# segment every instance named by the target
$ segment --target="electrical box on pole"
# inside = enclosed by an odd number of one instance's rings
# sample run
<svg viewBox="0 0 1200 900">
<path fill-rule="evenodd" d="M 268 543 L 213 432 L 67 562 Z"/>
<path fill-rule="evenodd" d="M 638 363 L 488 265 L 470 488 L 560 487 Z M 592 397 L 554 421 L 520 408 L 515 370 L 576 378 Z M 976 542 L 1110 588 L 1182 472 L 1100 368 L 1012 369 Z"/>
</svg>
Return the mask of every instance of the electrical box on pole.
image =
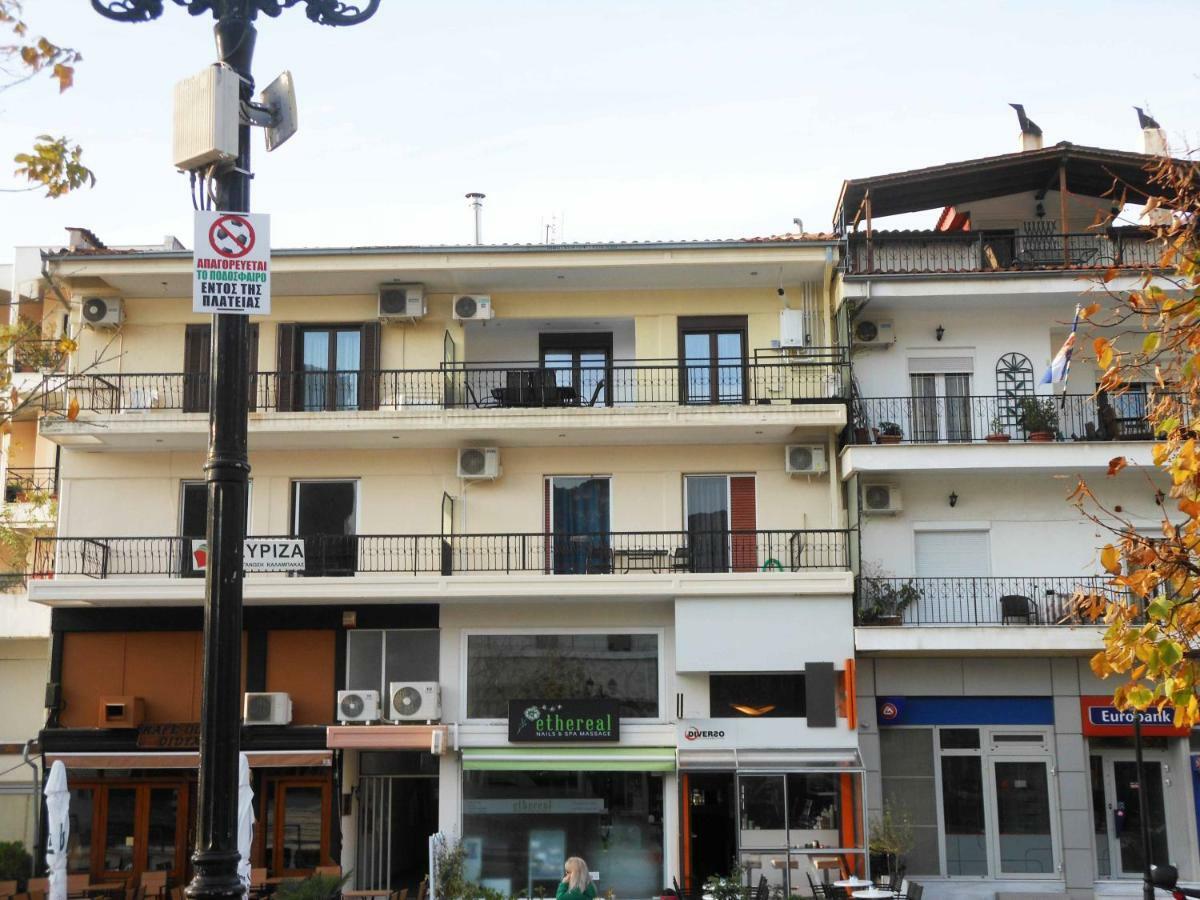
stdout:
<svg viewBox="0 0 1200 900">
<path fill-rule="evenodd" d="M 238 154 L 238 130 L 240 118 L 239 75 L 227 66 L 212 65 L 193 76 L 177 83 L 174 88 L 173 153 L 175 166 L 182 171 L 192 171 L 236 159 Z"/>
</svg>

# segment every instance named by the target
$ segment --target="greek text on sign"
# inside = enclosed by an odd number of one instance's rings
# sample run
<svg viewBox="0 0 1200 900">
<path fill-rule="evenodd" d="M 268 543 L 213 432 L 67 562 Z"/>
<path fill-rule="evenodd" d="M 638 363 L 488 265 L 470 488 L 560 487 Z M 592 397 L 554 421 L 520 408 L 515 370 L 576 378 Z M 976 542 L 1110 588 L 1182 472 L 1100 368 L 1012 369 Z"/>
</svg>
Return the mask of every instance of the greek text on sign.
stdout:
<svg viewBox="0 0 1200 900">
<path fill-rule="evenodd" d="M 304 540 L 300 538 L 293 539 L 265 538 L 246 538 L 243 547 L 243 572 L 248 573 L 271 572 L 302 572 L 305 568 Z M 197 571 L 205 571 L 207 567 L 208 545 L 206 540 L 192 540 L 192 558 L 193 568 Z"/>
<path fill-rule="evenodd" d="M 195 213 L 194 240 L 193 312 L 213 314 L 266 315 L 270 314 L 270 257 L 269 216 L 264 214 L 232 213 L 209 210 L 200 210 Z"/>
</svg>

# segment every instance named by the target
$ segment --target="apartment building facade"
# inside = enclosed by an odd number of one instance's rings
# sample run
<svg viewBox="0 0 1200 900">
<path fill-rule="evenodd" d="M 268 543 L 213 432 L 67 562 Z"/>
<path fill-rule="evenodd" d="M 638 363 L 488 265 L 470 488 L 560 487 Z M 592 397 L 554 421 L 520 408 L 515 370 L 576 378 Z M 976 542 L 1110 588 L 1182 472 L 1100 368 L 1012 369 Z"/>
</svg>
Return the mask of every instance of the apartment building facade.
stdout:
<svg viewBox="0 0 1200 900">
<path fill-rule="evenodd" d="M 1071 332 L 1076 304 L 1092 302 L 1102 271 L 1117 269 L 1107 288 L 1129 291 L 1161 256 L 1148 231 L 1133 225 L 1094 226 L 1114 210 L 1113 181 L 1154 194 L 1145 169 L 1154 156 L 1061 144 L 1043 149 L 1038 136 L 1026 135 L 1022 152 L 845 182 L 837 214 L 845 223 L 846 253 L 840 303 L 852 307 L 854 394 L 840 471 L 862 516 L 856 637 L 861 745 L 868 770 L 868 807 L 907 809 L 916 827 L 907 873 L 926 885 L 927 896 L 988 897 L 1024 892 L 1080 896 L 1137 893 L 1142 870 L 1138 792 L 1147 791 L 1153 862 L 1173 862 L 1186 878 L 1197 879 L 1196 738 L 1159 723 L 1145 728 L 1145 769 L 1135 766 L 1131 721 L 1111 709 L 1112 684 L 1094 677 L 1087 660 L 1100 646 L 1101 629 L 1071 614 L 1070 596 L 1077 587 L 1104 589 L 1097 557 L 1106 535 L 1066 499 L 1082 477 L 1105 504 L 1156 532 L 1154 489 L 1142 476 L 1109 479 L 1107 462 L 1118 455 L 1149 470 L 1152 436 L 1144 422 L 1152 379 L 1117 397 L 1097 391 L 1100 371 L 1081 327 L 1066 384 L 1042 384 L 1043 375 Z M 938 219 L 933 231 L 880 231 L 876 219 L 923 211 Z M 1147 153 L 1158 152 L 1162 135 L 1151 133 Z"/>
<path fill-rule="evenodd" d="M 513 896 L 554 889 L 564 855 L 583 855 L 617 896 L 655 896 L 675 878 L 692 888 L 735 858 L 788 892 L 807 890 L 806 875 L 865 870 L 864 774 L 855 725 L 852 533 L 834 467 L 850 375 L 834 312 L 837 241 L 799 236 L 768 240 L 673 244 L 276 251 L 272 316 L 252 323 L 249 535 L 303 538 L 303 572 L 247 575 L 243 672 L 247 702 L 243 734 L 259 805 L 253 863 L 280 877 L 339 862 L 360 888 L 414 888 L 427 869 L 426 837 L 438 829 L 465 842 L 469 878 Z M 42 429 L 61 449 L 59 534 L 38 543 L 30 598 L 51 611 L 51 678 L 62 692 L 40 737 L 45 760 L 67 763 L 73 814 L 71 868 L 108 879 L 165 869 L 176 883 L 186 878 L 198 720 L 210 322 L 190 312 L 190 253 L 116 253 L 94 248 L 50 256 L 49 267 L 70 290 L 80 346 L 57 403 L 79 403 L 77 418 L 52 420 Z"/>
</svg>

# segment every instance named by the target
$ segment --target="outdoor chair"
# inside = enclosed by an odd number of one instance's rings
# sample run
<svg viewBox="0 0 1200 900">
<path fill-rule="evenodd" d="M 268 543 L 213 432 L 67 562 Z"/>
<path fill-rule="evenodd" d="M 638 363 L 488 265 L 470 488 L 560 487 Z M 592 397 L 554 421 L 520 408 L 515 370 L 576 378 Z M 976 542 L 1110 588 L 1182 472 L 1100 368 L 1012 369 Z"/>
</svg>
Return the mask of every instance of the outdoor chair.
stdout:
<svg viewBox="0 0 1200 900">
<path fill-rule="evenodd" d="M 43 878 L 30 878 L 27 883 L 27 891 L 33 900 L 44 900 L 49 891 L 49 878 L 41 877 Z"/>
<path fill-rule="evenodd" d="M 907 894 L 907 900 L 922 900 L 923 896 L 923 885 L 914 882 L 909 884 Z"/>
<path fill-rule="evenodd" d="M 591 396 L 587 403 L 587 407 L 594 407 L 601 392 L 604 388 L 606 384 L 604 379 L 598 380 Z"/>
<path fill-rule="evenodd" d="M 768 882 L 765 875 L 761 875 L 755 891 L 753 900 L 769 900 L 770 890 Z"/>
<path fill-rule="evenodd" d="M 815 880 L 810 872 L 805 872 L 809 884 L 812 897 L 817 898 L 827 898 L 830 896 L 825 885 Z"/>
<path fill-rule="evenodd" d="M 145 889 L 147 896 L 162 898 L 166 892 L 167 882 L 167 871 L 147 871 L 142 873 L 140 882 L 140 886 Z"/>
<path fill-rule="evenodd" d="M 690 547 L 682 546 L 674 549 L 671 554 L 670 565 L 672 572 L 690 572 L 692 569 L 692 561 Z"/>
<path fill-rule="evenodd" d="M 8 898 L 14 896 L 17 892 L 18 882 L 15 880 L 9 880 L 5 881 L 0 881 L 0 898 Z"/>
<path fill-rule="evenodd" d="M 1036 604 L 1031 598 L 1021 595 L 1005 595 L 1000 598 L 1002 624 L 1008 624 L 1011 619 L 1023 620 L 1025 624 L 1040 624 L 1039 614 Z"/>
<path fill-rule="evenodd" d="M 427 876 L 422 878 L 418 890 L 417 900 L 426 900 L 428 889 Z"/>
<path fill-rule="evenodd" d="M 77 874 L 69 874 L 67 877 L 67 894 L 71 897 L 82 897 L 90 881 L 90 876 L 84 872 Z"/>
<path fill-rule="evenodd" d="M 613 569 L 612 554 L 609 547 L 592 545 L 588 547 L 585 569 L 586 574 L 611 574 Z"/>
<path fill-rule="evenodd" d="M 319 875 L 336 877 L 340 879 L 342 876 L 342 870 L 340 865 L 332 865 L 328 866 L 317 866 L 314 870 L 314 874 Z"/>
</svg>

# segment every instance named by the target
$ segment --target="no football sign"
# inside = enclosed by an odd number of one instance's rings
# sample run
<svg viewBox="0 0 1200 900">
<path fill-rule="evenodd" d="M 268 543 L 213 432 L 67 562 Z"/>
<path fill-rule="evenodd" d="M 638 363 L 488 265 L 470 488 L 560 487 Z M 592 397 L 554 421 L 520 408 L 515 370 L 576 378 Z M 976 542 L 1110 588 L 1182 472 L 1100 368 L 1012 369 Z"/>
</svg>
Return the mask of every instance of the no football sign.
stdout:
<svg viewBox="0 0 1200 900">
<path fill-rule="evenodd" d="M 195 213 L 193 299 L 193 312 L 214 314 L 265 315 L 270 314 L 270 248 L 268 215 L 200 210 Z"/>
</svg>

